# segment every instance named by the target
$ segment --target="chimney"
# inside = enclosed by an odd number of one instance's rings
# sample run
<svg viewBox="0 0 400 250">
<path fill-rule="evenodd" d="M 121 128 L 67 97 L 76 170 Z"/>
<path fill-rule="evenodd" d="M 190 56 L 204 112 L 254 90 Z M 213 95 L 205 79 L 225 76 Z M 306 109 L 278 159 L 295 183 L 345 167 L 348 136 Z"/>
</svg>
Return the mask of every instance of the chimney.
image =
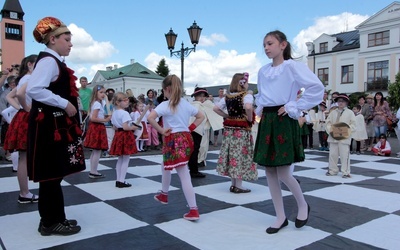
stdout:
<svg viewBox="0 0 400 250">
<path fill-rule="evenodd" d="M 116 64 L 114 64 L 114 69 L 117 69 L 118 67 L 118 65 Z"/>
<path fill-rule="evenodd" d="M 311 42 L 306 42 L 307 50 L 308 50 L 308 54 L 310 55 L 314 49 L 314 44 Z"/>
<path fill-rule="evenodd" d="M 107 66 L 106 69 L 106 71 L 112 71 L 112 66 Z"/>
<path fill-rule="evenodd" d="M 130 59 L 130 64 L 134 64 L 135 63 L 135 59 Z"/>
</svg>

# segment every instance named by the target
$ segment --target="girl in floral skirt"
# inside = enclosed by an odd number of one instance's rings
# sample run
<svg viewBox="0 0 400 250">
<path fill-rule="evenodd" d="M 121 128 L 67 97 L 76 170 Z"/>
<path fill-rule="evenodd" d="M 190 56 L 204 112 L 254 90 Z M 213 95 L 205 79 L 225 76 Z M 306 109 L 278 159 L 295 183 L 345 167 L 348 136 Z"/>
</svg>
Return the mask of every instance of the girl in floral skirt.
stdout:
<svg viewBox="0 0 400 250">
<path fill-rule="evenodd" d="M 249 73 L 236 73 L 233 77 L 230 86 L 230 93 L 221 99 L 214 107 L 214 111 L 225 118 L 224 123 L 224 127 L 223 138 L 217 166 L 217 171 L 220 175 L 229 176 L 231 180 L 230 192 L 237 193 L 247 193 L 252 190 L 242 187 L 242 180 L 257 180 L 258 176 L 256 165 L 253 161 L 253 146 L 252 127 L 255 116 L 253 110 L 253 96 L 247 92 Z M 228 115 L 222 110 L 228 109 Z"/>
<path fill-rule="evenodd" d="M 181 80 L 175 75 L 169 75 L 162 81 L 162 88 L 165 96 L 168 100 L 161 103 L 152 111 L 148 117 L 148 122 L 161 134 L 165 137 L 162 150 L 163 154 L 162 177 L 162 189 L 160 193 L 153 198 L 163 204 L 168 204 L 168 192 L 171 180 L 171 170 L 176 169 L 181 182 L 183 191 L 187 202 L 190 209 L 189 213 L 184 214 L 183 218 L 187 220 L 199 220 L 199 215 L 194 190 L 192 185 L 188 167 L 188 162 L 194 146 L 191 132 L 205 119 L 204 114 L 193 106 L 182 97 L 183 90 Z M 156 120 L 157 117 L 163 117 L 163 124 L 164 128 L 159 125 Z M 190 116 L 196 117 L 193 123 L 188 127 Z"/>
</svg>

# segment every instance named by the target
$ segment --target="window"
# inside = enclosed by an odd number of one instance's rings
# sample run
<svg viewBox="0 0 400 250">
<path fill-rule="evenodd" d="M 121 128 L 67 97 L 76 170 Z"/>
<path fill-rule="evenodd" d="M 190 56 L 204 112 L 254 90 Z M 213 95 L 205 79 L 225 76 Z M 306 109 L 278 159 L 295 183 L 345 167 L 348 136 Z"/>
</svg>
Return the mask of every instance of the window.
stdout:
<svg viewBox="0 0 400 250">
<path fill-rule="evenodd" d="M 384 31 L 376 33 L 368 34 L 368 47 L 380 46 L 381 45 L 389 44 L 389 31 Z"/>
<path fill-rule="evenodd" d="M 318 77 L 324 85 L 328 85 L 329 83 L 329 68 L 321 68 L 319 69 L 318 70 Z"/>
<path fill-rule="evenodd" d="M 346 66 L 342 66 L 342 82 L 340 83 L 353 83 L 354 67 L 353 65 L 348 65 Z"/>
<path fill-rule="evenodd" d="M 22 26 L 17 24 L 15 24 L 5 23 L 5 37 L 6 39 L 17 40 L 22 41 Z"/>
<path fill-rule="evenodd" d="M 321 53 L 328 52 L 328 43 L 326 42 L 324 43 L 320 43 L 320 51 L 319 52 Z"/>
<path fill-rule="evenodd" d="M 387 90 L 388 82 L 388 74 L 389 70 L 388 69 L 389 61 L 380 61 L 378 62 L 374 62 L 368 63 L 367 70 L 367 86 L 368 84 L 367 90 Z"/>
</svg>

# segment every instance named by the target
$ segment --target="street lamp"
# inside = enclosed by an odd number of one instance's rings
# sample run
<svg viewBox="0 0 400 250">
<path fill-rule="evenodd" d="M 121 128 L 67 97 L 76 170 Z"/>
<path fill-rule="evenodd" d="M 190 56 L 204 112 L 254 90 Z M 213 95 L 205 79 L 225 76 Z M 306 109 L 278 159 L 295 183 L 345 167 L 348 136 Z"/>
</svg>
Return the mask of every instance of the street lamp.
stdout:
<svg viewBox="0 0 400 250">
<path fill-rule="evenodd" d="M 202 29 L 197 25 L 195 21 L 194 22 L 188 29 L 187 28 L 190 37 L 191 43 L 192 43 L 194 47 L 192 48 L 187 48 L 189 47 L 184 48 L 184 43 L 182 42 L 180 50 L 174 51 L 175 44 L 177 36 L 178 35 L 173 32 L 172 27 L 167 34 L 165 34 L 166 39 L 168 48 L 170 50 L 170 54 L 171 58 L 174 55 L 179 58 L 180 56 L 181 62 L 181 75 L 182 87 L 184 90 L 184 58 L 187 57 L 193 50 L 195 53 L 196 45 L 198 44 L 200 36 Z"/>
</svg>

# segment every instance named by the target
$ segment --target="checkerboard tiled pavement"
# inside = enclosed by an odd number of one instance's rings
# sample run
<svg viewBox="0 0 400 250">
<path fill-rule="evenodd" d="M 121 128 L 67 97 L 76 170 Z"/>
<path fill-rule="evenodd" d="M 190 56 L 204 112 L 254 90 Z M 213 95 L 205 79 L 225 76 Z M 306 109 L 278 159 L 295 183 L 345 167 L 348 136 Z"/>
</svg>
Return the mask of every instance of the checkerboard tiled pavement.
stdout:
<svg viewBox="0 0 400 250">
<path fill-rule="evenodd" d="M 0 244 L 3 249 L 40 249 L 44 248 L 61 249 L 333 249 L 399 249 L 400 243 L 399 228 L 400 222 L 400 159 L 392 157 L 381 157 L 370 155 L 351 155 L 352 178 L 344 179 L 340 176 L 326 177 L 328 153 L 314 150 L 306 150 L 306 161 L 296 164 L 295 175 L 300 181 L 306 198 L 311 207 L 310 219 L 307 225 L 299 230 L 293 226 L 297 211 L 294 198 L 287 190 L 283 192 L 286 212 L 290 224 L 275 235 L 266 235 L 265 230 L 274 220 L 274 210 L 266 183 L 265 172 L 259 167 L 259 181 L 244 183 L 253 192 L 246 194 L 234 194 L 229 192 L 230 179 L 217 175 L 215 168 L 219 150 L 209 151 L 206 168 L 200 170 L 208 175 L 203 179 L 192 179 L 201 216 L 200 220 L 196 222 L 185 221 L 182 217 L 188 210 L 180 185 L 178 176 L 173 173 L 168 205 L 162 205 L 152 198 L 161 187 L 160 163 L 163 157 L 159 154 L 132 156 L 126 180 L 134 186 L 122 189 L 115 188 L 115 158 L 101 159 L 99 170 L 107 176 L 103 179 L 93 180 L 88 178 L 88 166 L 86 171 L 66 177 L 62 183 L 64 190 L 67 217 L 71 219 L 77 219 L 82 228 L 80 233 L 70 236 L 54 236 L 42 237 L 37 231 L 39 216 L 36 204 L 17 204 L 18 186 L 15 173 L 12 173 L 10 164 L 0 164 Z M 30 183 L 31 192 L 37 193 L 38 184 Z"/>
</svg>

